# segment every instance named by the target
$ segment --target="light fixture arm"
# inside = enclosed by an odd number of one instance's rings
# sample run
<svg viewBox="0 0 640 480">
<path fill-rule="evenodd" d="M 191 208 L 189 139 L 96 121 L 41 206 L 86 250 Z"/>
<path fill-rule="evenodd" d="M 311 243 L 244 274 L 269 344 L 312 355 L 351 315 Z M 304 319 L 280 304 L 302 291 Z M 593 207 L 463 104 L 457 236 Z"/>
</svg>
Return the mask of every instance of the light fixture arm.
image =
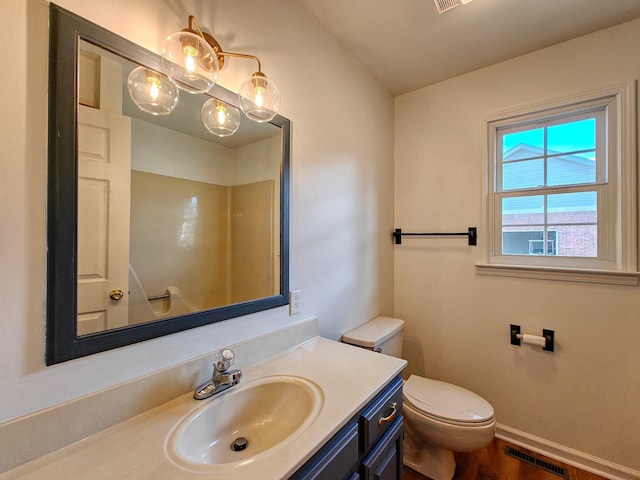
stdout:
<svg viewBox="0 0 640 480">
<path fill-rule="evenodd" d="M 255 60 L 258 66 L 258 72 L 262 74 L 261 67 L 261 63 L 258 57 L 248 54 L 229 52 L 225 52 L 217 41 L 212 35 L 204 33 L 201 29 L 197 20 L 193 15 L 190 15 L 188 19 L 189 26 L 188 31 L 194 32 L 208 43 L 212 47 L 218 58 L 219 67 L 222 68 L 224 64 L 224 56 L 243 58 Z"/>
<path fill-rule="evenodd" d="M 257 56 L 247 54 L 228 52 L 220 52 L 221 55 L 235 57 L 243 58 L 252 59 L 256 61 L 258 65 L 258 72 L 262 73 L 261 70 L 261 65 L 260 61 Z"/>
</svg>

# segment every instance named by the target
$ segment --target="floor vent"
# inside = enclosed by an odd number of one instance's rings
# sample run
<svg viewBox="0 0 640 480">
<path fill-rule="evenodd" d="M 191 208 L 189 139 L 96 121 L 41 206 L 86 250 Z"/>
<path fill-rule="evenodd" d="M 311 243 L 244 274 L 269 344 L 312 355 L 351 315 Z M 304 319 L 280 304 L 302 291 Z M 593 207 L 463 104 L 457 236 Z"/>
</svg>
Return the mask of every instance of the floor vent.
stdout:
<svg viewBox="0 0 640 480">
<path fill-rule="evenodd" d="M 535 466 L 560 477 L 566 479 L 570 479 L 568 469 L 538 458 L 532 455 L 513 448 L 509 446 L 505 446 L 505 454 L 512 457 Z"/>
</svg>

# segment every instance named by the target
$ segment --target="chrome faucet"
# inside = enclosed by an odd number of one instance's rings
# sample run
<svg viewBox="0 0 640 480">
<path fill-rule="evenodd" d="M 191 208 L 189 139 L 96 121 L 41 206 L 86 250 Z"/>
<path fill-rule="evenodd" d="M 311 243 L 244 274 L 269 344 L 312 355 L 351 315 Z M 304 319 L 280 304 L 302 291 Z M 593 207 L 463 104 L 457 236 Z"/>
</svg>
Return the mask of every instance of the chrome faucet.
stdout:
<svg viewBox="0 0 640 480">
<path fill-rule="evenodd" d="M 223 349 L 216 354 L 216 359 L 213 365 L 214 368 L 212 378 L 195 388 L 194 397 L 197 400 L 205 399 L 222 392 L 239 383 L 242 373 L 240 369 L 229 370 L 234 361 L 234 352 L 230 349 Z"/>
</svg>

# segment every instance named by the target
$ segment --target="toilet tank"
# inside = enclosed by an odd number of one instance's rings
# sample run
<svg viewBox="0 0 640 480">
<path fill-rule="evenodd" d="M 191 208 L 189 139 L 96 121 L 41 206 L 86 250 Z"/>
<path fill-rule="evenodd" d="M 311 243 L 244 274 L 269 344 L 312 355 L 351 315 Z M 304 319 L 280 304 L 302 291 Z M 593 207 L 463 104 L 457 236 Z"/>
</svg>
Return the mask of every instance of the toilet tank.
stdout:
<svg viewBox="0 0 640 480">
<path fill-rule="evenodd" d="M 346 343 L 380 352 L 395 357 L 401 358 L 402 354 L 402 335 L 404 324 L 404 320 L 383 316 L 378 316 L 366 323 L 344 334 L 341 340 Z"/>
</svg>

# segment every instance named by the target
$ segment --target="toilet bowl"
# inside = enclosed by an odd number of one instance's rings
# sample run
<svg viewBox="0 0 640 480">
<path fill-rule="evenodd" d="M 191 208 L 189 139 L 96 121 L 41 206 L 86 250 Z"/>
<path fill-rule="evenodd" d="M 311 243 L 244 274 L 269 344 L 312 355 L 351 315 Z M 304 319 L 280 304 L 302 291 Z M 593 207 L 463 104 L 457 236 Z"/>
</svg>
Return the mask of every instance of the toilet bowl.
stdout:
<svg viewBox="0 0 640 480">
<path fill-rule="evenodd" d="M 451 480 L 455 472 L 455 461 L 453 452 L 468 452 L 483 448 L 491 442 L 495 433 L 495 420 L 493 408 L 487 401 L 475 393 L 453 384 L 411 375 L 404 383 L 403 389 L 404 441 L 403 464 L 434 480 Z M 363 325 L 343 335 L 343 342 L 394 356 L 400 357 L 402 352 L 402 333 L 405 321 L 389 317 L 377 317 Z"/>
<path fill-rule="evenodd" d="M 412 375 L 404 384 L 403 412 L 405 419 L 404 464 L 434 480 L 450 480 L 455 472 L 455 463 L 453 452 L 469 452 L 483 448 L 491 442 L 495 433 L 495 420 L 493 408 L 486 400 L 472 392 L 461 387 L 447 383 Z"/>
</svg>

